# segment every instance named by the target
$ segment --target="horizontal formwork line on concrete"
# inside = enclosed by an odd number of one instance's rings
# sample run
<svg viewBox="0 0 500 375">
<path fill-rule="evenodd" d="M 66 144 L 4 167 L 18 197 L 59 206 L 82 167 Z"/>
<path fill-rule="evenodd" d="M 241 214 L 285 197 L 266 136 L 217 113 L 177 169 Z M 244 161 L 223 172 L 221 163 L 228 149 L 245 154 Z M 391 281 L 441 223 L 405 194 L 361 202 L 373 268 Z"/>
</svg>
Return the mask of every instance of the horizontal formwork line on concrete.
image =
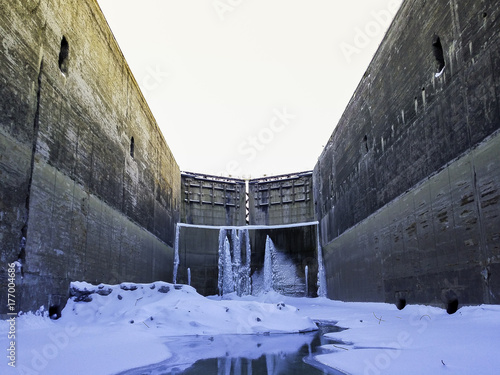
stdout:
<svg viewBox="0 0 500 375">
<path fill-rule="evenodd" d="M 272 225 L 255 225 L 233 226 L 219 226 L 205 225 L 201 225 L 182 223 L 177 223 L 177 226 L 184 227 L 198 228 L 209 229 L 264 229 L 276 229 L 297 227 L 308 226 L 316 226 L 320 223 L 317 220 L 312 222 L 306 222 L 290 224 Z"/>
</svg>

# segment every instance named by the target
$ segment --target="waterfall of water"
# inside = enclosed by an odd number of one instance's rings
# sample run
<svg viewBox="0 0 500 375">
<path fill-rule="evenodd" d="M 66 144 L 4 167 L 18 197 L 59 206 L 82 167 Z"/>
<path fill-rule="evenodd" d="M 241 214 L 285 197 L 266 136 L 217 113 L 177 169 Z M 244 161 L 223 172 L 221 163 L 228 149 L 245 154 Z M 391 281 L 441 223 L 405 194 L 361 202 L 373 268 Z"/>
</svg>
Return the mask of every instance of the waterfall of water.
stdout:
<svg viewBox="0 0 500 375">
<path fill-rule="evenodd" d="M 187 269 L 188 279 L 188 284 L 190 287 L 191 283 L 191 272 L 190 268 Z"/>
<path fill-rule="evenodd" d="M 265 252 L 264 261 L 264 275 L 263 292 L 270 292 L 273 288 L 273 267 L 272 260 L 274 251 L 274 245 L 272 241 L 268 235 L 266 238 Z"/>
<path fill-rule="evenodd" d="M 175 239 L 174 242 L 174 258 L 173 279 L 173 284 L 176 284 L 177 280 L 177 275 L 179 263 L 179 244 L 180 226 L 176 225 Z"/>
<path fill-rule="evenodd" d="M 326 277 L 323 259 L 322 250 L 319 233 L 319 225 L 318 223 L 317 230 L 317 242 L 318 264 L 318 279 L 317 283 L 318 287 L 318 296 L 322 297 L 326 297 L 327 293 L 326 284 Z"/>
</svg>

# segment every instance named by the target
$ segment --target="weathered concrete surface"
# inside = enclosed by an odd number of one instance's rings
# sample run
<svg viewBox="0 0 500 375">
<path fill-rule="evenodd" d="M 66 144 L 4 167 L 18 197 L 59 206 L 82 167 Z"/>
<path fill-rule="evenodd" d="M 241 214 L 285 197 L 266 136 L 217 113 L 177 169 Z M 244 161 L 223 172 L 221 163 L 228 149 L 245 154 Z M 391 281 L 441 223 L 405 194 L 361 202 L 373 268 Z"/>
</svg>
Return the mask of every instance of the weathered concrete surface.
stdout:
<svg viewBox="0 0 500 375">
<path fill-rule="evenodd" d="M 2 178 L 0 193 L 0 229 L 2 244 L 0 260 L 5 265 L 19 258 L 23 264 L 23 275 L 17 275 L 17 311 L 64 304 L 70 280 L 85 280 L 95 283 L 129 281 L 145 282 L 171 277 L 173 256 L 174 226 L 179 218 L 180 196 L 180 171 L 149 109 L 95 0 L 77 1 L 15 1 L 3 6 L 0 16 L 0 34 L 2 38 L 0 61 L 0 174 Z M 6 267 L 0 267 L 0 286 L 5 287 Z M 0 304 L 6 305 L 6 295 L 1 293 Z"/>
<path fill-rule="evenodd" d="M 251 225 L 275 225 L 290 224 L 314 221 L 314 205 L 312 187 L 312 172 L 304 172 L 300 173 L 267 177 L 249 180 L 249 221 Z"/>
<path fill-rule="evenodd" d="M 343 300 L 359 300 L 396 302 L 401 297 L 412 303 L 447 304 L 452 297 L 458 299 L 459 303 L 477 304 L 484 303 L 500 303 L 500 292 L 498 287 L 500 280 L 500 228 L 498 208 L 500 181 L 500 164 L 497 159 L 500 148 L 500 138 L 498 134 L 446 167 L 342 234 L 323 248 L 327 272 L 328 290 L 331 297 Z"/>
<path fill-rule="evenodd" d="M 245 204 L 246 200 L 245 181 L 241 179 L 220 177 L 188 172 L 182 172 L 181 176 L 182 180 L 181 222 L 189 224 L 202 225 L 215 225 L 238 226 L 245 225 L 245 219 L 246 211 Z"/>
<path fill-rule="evenodd" d="M 500 19 L 500 3 L 496 1 L 451 1 L 428 2 L 406 0 L 403 4 L 316 165 L 313 176 L 316 213 L 320 226 L 327 272 L 329 297 L 355 301 L 392 301 L 405 298 L 410 302 L 442 304 L 458 299 L 459 303 L 500 303 L 499 253 L 500 231 L 500 156 L 497 131 L 500 127 Z M 435 48 L 442 45 L 445 67 L 441 75 L 436 76 L 439 55 Z"/>
</svg>

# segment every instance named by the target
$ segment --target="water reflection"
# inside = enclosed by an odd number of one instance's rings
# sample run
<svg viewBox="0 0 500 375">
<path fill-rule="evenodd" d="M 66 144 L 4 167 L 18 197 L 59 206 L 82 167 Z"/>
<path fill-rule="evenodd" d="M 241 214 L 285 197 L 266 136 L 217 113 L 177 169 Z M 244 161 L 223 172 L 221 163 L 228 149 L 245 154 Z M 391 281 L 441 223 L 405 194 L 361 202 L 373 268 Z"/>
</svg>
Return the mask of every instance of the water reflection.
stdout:
<svg viewBox="0 0 500 375">
<path fill-rule="evenodd" d="M 322 367 L 314 361 L 314 356 L 321 345 L 329 343 L 322 335 L 327 332 L 338 330 L 338 327 L 326 326 L 322 325 L 320 331 L 300 334 L 266 335 L 231 335 L 170 337 L 166 339 L 165 344 L 173 354 L 169 359 L 157 364 L 130 370 L 121 373 L 118 375 L 162 375 L 173 374 L 194 375 L 199 374 L 208 375 L 212 374 L 223 375 L 241 375 L 316 374 L 338 374 L 328 369 Z"/>
</svg>

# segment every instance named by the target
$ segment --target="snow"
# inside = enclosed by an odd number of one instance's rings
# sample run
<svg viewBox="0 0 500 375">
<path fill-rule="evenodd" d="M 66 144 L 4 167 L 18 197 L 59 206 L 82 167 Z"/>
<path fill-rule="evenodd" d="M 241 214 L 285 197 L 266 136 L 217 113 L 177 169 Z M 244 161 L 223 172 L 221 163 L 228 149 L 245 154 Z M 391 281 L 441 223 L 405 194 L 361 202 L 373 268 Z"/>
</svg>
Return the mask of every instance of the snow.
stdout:
<svg viewBox="0 0 500 375">
<path fill-rule="evenodd" d="M 92 285 L 85 282 L 76 282 L 71 285 L 73 297 L 67 304 L 59 320 L 50 320 L 45 312 L 23 314 L 16 318 L 16 369 L 8 366 L 4 355 L 0 368 L 0 374 L 113 374 L 161 362 L 163 369 L 186 369 L 202 358 L 259 358 L 274 353 L 291 353 L 310 343 L 310 336 L 284 333 L 314 330 L 316 325 L 311 321 L 336 321 L 337 325 L 349 329 L 328 334 L 321 351 L 315 354 L 315 361 L 349 374 L 497 374 L 500 367 L 500 305 L 462 306 L 455 314 L 449 315 L 441 308 L 419 305 L 408 305 L 401 311 L 393 305 L 381 303 L 359 303 L 334 301 L 323 298 L 286 297 L 272 291 L 258 296 L 237 296 L 236 292 L 223 296 L 202 297 L 190 286 L 157 282 L 149 284 Z M 9 322 L 4 320 L 0 322 L 0 344 L 4 349 L 9 347 L 7 336 Z M 199 335 L 195 345 L 191 338 Z"/>
<path fill-rule="evenodd" d="M 497 374 L 500 367 L 500 358 L 497 354 L 500 348 L 500 305 L 486 305 L 461 307 L 455 314 L 449 315 L 444 309 L 421 305 L 408 305 L 402 310 L 398 310 L 395 305 L 380 303 L 348 303 L 321 298 L 311 299 L 276 296 L 270 294 L 256 299 L 262 302 L 272 302 L 281 298 L 285 303 L 296 306 L 301 313 L 318 321 L 324 320 L 337 321 L 337 325 L 349 329 L 325 335 L 333 340 L 331 344 L 323 347 L 328 353 L 315 356 L 316 360 L 328 366 L 349 374 Z"/>
<path fill-rule="evenodd" d="M 435 74 L 435 78 L 437 78 L 441 76 L 444 71 L 445 67 L 443 67 L 441 71 L 436 73 Z"/>
</svg>

